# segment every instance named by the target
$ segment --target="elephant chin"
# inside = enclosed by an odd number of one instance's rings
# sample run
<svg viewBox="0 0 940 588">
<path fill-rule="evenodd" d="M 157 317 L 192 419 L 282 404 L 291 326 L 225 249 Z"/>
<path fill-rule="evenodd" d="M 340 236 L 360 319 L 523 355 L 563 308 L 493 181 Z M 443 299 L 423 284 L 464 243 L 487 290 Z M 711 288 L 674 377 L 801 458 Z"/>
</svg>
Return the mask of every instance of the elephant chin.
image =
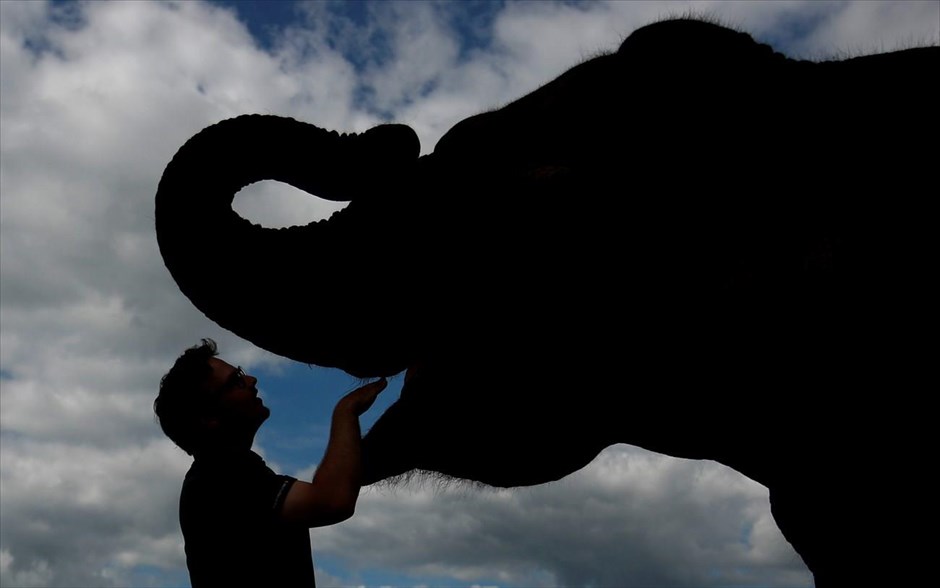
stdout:
<svg viewBox="0 0 940 588">
<path fill-rule="evenodd" d="M 393 239 L 393 231 L 400 227 L 394 210 L 408 210 L 401 201 L 410 191 L 399 188 L 413 178 L 420 147 L 415 131 L 404 125 L 381 125 L 358 135 L 342 135 L 288 118 L 248 114 L 210 126 L 187 141 L 166 168 L 157 190 L 155 215 L 158 244 L 167 267 L 183 293 L 212 321 L 266 350 L 301 362 L 342 369 L 358 377 L 389 376 L 404 370 L 413 354 L 407 335 L 389 342 L 382 331 L 405 332 L 410 309 L 397 298 L 401 278 L 387 271 L 407 256 L 402 240 Z M 242 187 L 261 180 L 281 181 L 322 198 L 351 203 L 328 220 L 282 229 L 266 229 L 241 218 L 232 209 L 232 200 Z"/>
<path fill-rule="evenodd" d="M 555 481 L 585 466 L 614 441 L 609 428 L 600 427 L 580 432 L 576 444 L 567 433 L 571 420 L 601 423 L 594 412 L 545 398 L 540 387 L 533 385 L 532 371 L 517 361 L 491 359 L 483 368 L 469 373 L 460 371 L 458 359 L 439 355 L 422 363 L 410 373 L 399 399 L 384 412 L 363 438 L 363 484 L 371 484 L 408 475 L 413 471 L 434 472 L 430 475 L 506 488 L 535 485 Z M 506 395 L 504 385 L 512 387 L 518 393 Z M 580 375 L 577 381 L 593 381 L 590 376 Z"/>
</svg>

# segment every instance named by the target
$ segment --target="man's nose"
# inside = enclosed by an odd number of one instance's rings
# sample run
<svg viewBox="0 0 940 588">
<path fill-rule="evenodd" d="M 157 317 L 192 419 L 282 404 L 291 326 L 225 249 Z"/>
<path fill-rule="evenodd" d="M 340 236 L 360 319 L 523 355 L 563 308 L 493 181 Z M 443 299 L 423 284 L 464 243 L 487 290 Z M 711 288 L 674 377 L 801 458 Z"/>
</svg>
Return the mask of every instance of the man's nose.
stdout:
<svg viewBox="0 0 940 588">
<path fill-rule="evenodd" d="M 246 375 L 245 377 L 249 384 L 249 386 L 254 387 L 257 382 L 258 381 L 256 377 L 250 375 Z"/>
</svg>

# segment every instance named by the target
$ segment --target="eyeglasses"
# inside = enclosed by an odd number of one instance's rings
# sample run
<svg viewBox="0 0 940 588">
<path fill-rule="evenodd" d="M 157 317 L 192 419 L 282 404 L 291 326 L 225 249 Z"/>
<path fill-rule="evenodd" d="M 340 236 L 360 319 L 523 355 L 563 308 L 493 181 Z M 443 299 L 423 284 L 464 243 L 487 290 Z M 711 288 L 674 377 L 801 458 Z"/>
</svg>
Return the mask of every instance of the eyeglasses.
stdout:
<svg viewBox="0 0 940 588">
<path fill-rule="evenodd" d="M 234 372 L 229 377 L 223 385 L 218 388 L 215 392 L 216 395 L 220 395 L 229 390 L 246 388 L 249 386 L 247 380 L 247 375 L 239 365 Z"/>
</svg>

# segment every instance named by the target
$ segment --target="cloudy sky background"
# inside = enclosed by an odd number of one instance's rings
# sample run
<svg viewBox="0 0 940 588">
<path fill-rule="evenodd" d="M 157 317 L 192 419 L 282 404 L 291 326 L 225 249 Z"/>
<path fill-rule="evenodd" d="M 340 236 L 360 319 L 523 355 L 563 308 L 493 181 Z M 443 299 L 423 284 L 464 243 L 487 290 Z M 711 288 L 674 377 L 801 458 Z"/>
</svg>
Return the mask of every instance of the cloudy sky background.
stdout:
<svg viewBox="0 0 940 588">
<path fill-rule="evenodd" d="M 153 197 L 163 168 L 186 138 L 217 120 L 249 112 L 288 115 L 337 130 L 360 131 L 385 120 L 408 123 L 417 131 L 426 153 L 450 126 L 471 114 L 507 103 L 602 50 L 612 50 L 634 29 L 659 18 L 692 10 L 721 18 L 789 54 L 812 58 L 875 52 L 939 41 L 940 2 L 824 2 L 795 0 L 784 2 L 461 3 L 261 4 L 124 2 L 79 4 L 0 1 L 0 517 L 0 586 L 188 586 L 177 516 L 178 487 L 191 459 L 162 436 L 150 410 L 159 379 L 182 349 L 209 335 L 219 341 L 224 357 L 256 374 L 272 415 L 255 447 L 277 471 L 309 478 L 323 452 L 331 406 L 357 382 L 340 372 L 292 364 L 254 347 L 208 321 L 180 294 L 160 259 L 153 230 Z M 668 458 L 625 445 L 604 451 L 591 466 L 555 484 L 511 491 L 436 487 L 432 482 L 364 492 L 356 517 L 344 524 L 311 531 L 319 585 L 682 586 L 810 586 L 812 578 L 772 521 L 765 488 L 718 464 Z M 269 226 L 299 224 L 330 215 L 336 206 L 269 182 L 243 191 L 235 202 L 240 214 Z M 399 377 L 365 421 L 367 427 L 401 390 Z"/>
</svg>

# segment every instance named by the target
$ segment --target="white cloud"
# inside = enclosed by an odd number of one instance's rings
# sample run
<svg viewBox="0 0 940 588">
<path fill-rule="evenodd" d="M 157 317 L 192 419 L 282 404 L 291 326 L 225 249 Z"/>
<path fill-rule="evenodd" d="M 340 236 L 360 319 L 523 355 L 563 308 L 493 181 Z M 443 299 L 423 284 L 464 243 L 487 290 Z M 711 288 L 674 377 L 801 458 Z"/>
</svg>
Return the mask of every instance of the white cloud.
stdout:
<svg viewBox="0 0 940 588">
<path fill-rule="evenodd" d="M 48 564 L 45 560 L 39 559 L 34 560 L 28 568 L 14 571 L 13 566 L 14 557 L 6 550 L 0 550 L 0 579 L 8 580 L 8 585 L 25 588 L 30 588 L 35 587 L 39 588 L 51 585 L 53 573 Z"/>
<path fill-rule="evenodd" d="M 188 458 L 163 438 L 150 413 L 156 384 L 180 349 L 206 335 L 218 340 L 233 363 L 247 366 L 280 361 L 211 324 L 182 297 L 163 266 L 153 231 L 153 197 L 161 172 L 180 144 L 202 127 L 235 114 L 263 112 L 292 116 L 337 130 L 364 130 L 386 116 L 415 127 L 426 153 L 454 122 L 532 90 L 598 50 L 613 49 L 634 27 L 688 7 L 717 15 L 804 55 L 873 50 L 938 38 L 938 3 L 864 2 L 687 3 L 619 2 L 567 6 L 544 3 L 510 4 L 485 32 L 493 44 L 468 50 L 455 39 L 455 5 L 405 4 L 370 8 L 377 19 L 358 27 L 314 3 L 306 26 L 285 29 L 268 52 L 257 45 L 231 12 L 196 2 L 126 2 L 66 4 L 0 1 L 0 379 L 0 511 L 0 584 L 15 586 L 144 584 L 185 577 L 175 503 Z M 419 572 L 531 585 L 572 584 L 592 578 L 614 583 L 628 572 L 651 582 L 688 582 L 718 565 L 720 575 L 740 563 L 743 577 L 720 576 L 729 584 L 760 578 L 799 585 L 807 576 L 777 532 L 760 489 L 716 466 L 677 462 L 615 447 L 579 475 L 550 486 L 513 492 L 367 492 L 355 520 L 315 534 L 315 546 L 338 556 L 355 552 L 373 563 Z M 329 214 L 333 205 L 261 184 L 239 196 L 239 210 L 268 225 Z M 387 47 L 357 66 L 347 52 L 364 51 L 372 34 L 386 35 Z M 135 570 L 150 565 L 162 571 L 160 577 L 137 577 Z"/>
<path fill-rule="evenodd" d="M 676 459 L 622 445 L 604 450 L 590 466 L 556 483 L 532 488 L 504 490 L 439 487 L 432 482 L 393 489 L 367 489 L 361 498 L 356 516 L 343 524 L 313 531 L 314 551 L 339 558 L 354 554 L 358 566 L 399 568 L 417 577 L 428 575 L 456 578 L 465 582 L 486 581 L 529 586 L 620 585 L 667 586 L 750 585 L 810 586 L 811 576 L 771 520 L 766 488 L 717 463 Z"/>
<path fill-rule="evenodd" d="M 0 492 L 3 497 L 3 561 L 0 567 L 5 585 L 17 586 L 23 583 L 46 586 L 104 585 L 109 571 L 112 579 L 125 584 L 133 566 L 144 565 L 167 569 L 184 566 L 178 522 L 174 515 L 179 484 L 190 462 L 187 456 L 161 439 L 151 440 L 145 444 L 113 445 L 104 450 L 96 446 L 37 441 L 7 436 L 0 450 L 2 469 Z"/>
<path fill-rule="evenodd" d="M 153 233 L 153 196 L 162 169 L 185 139 L 211 122 L 249 110 L 299 115 L 317 94 L 304 90 L 332 77 L 343 80 L 344 68 L 320 67 L 318 80 L 305 79 L 290 69 L 290 55 L 276 56 L 260 51 L 232 14 L 197 3 L 92 3 L 72 6 L 79 18 L 65 19 L 43 3 L 4 3 L 0 34 L 2 85 L 0 124 L 2 128 L 2 246 L 0 359 L 4 375 L 0 384 L 2 443 L 0 470 L 3 522 L 0 534 L 3 585 L 105 585 L 144 582 L 131 569 L 143 565 L 178 571 L 183 565 L 175 502 L 188 458 L 161 436 L 150 409 L 159 379 L 181 348 L 207 335 L 218 339 L 235 362 L 246 365 L 275 360 L 211 324 L 182 297 L 164 269 Z M 329 106 L 330 124 L 342 126 L 349 111 Z"/>
<path fill-rule="evenodd" d="M 252 219 L 256 223 L 269 228 L 276 228 L 305 225 L 312 221 L 327 218 L 334 212 L 346 207 L 346 203 L 341 203 L 312 198 L 306 193 L 289 185 L 274 181 L 262 181 L 250 185 L 236 194 L 232 207 L 241 216 Z"/>
</svg>

